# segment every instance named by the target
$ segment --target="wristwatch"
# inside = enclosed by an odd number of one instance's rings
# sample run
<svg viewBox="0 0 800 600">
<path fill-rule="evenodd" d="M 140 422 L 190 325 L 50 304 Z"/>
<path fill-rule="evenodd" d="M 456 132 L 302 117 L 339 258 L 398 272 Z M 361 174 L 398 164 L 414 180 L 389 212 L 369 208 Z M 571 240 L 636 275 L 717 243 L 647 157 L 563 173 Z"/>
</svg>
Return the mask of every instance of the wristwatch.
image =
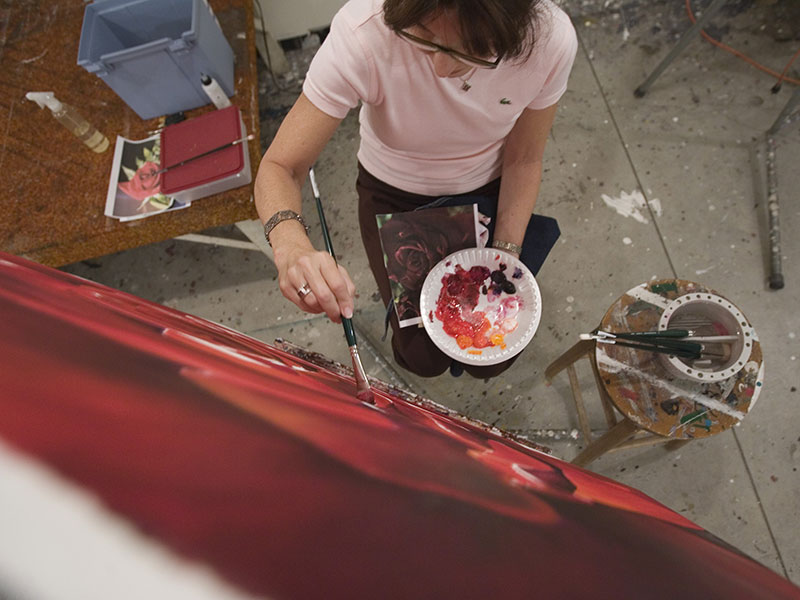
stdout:
<svg viewBox="0 0 800 600">
<path fill-rule="evenodd" d="M 308 233 L 309 229 L 301 215 L 292 210 L 282 210 L 273 214 L 264 224 L 264 234 L 268 244 L 272 247 L 269 236 L 274 227 L 280 223 L 287 220 L 297 220 L 305 229 L 306 233 Z"/>
<path fill-rule="evenodd" d="M 509 242 L 498 240 L 494 240 L 491 247 L 498 249 L 517 254 L 518 256 L 521 255 L 522 247 L 516 244 Z"/>
</svg>

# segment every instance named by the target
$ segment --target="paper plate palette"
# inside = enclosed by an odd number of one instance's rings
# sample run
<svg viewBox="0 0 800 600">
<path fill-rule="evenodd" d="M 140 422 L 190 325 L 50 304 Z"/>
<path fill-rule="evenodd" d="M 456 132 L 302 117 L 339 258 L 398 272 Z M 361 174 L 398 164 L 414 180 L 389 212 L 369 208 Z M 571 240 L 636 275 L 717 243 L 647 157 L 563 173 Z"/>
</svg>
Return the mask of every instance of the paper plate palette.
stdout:
<svg viewBox="0 0 800 600">
<path fill-rule="evenodd" d="M 509 254 L 490 248 L 472 248 L 456 252 L 443 259 L 428 274 L 421 290 L 420 307 L 424 327 L 435 345 L 447 355 L 465 364 L 488 366 L 505 361 L 522 351 L 534 336 L 541 318 L 541 294 L 535 278 L 523 263 Z M 457 267 L 469 272 L 473 266 L 486 267 L 490 273 L 500 271 L 513 286 L 514 292 L 491 290 L 493 281 L 490 275 L 482 281 L 474 283 L 478 292 L 478 301 L 474 308 L 461 308 L 467 321 L 479 322 L 483 319 L 478 313 L 482 312 L 490 322 L 496 344 L 483 347 L 467 346 L 462 348 L 454 335 L 445 331 L 445 325 L 437 313 L 437 308 L 445 281 L 457 271 Z M 514 325 L 515 320 L 516 327 L 509 331 L 505 331 Z M 465 337 L 460 341 L 465 344 Z"/>
</svg>

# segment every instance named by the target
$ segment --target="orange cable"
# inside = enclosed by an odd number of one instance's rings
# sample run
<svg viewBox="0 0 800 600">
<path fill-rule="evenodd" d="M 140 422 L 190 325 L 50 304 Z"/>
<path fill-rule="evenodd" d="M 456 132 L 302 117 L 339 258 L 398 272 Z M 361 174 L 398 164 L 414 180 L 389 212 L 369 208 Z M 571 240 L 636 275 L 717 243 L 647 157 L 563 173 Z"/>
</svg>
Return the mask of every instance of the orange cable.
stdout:
<svg viewBox="0 0 800 600">
<path fill-rule="evenodd" d="M 778 73 L 770 68 L 764 66 L 737 50 L 715 39 L 703 30 L 700 31 L 701 35 L 710 43 L 736 56 L 751 65 L 771 75 L 777 79 L 779 85 L 784 81 L 791 83 L 795 85 L 800 85 L 800 80 L 784 76 L 793 62 L 800 54 L 800 49 L 787 64 L 782 73 Z M 696 19 L 691 8 L 690 0 L 685 0 L 687 13 L 692 23 L 696 23 Z"/>
<path fill-rule="evenodd" d="M 800 48 L 793 56 L 787 64 L 780 76 L 776 85 L 780 85 L 783 81 L 787 80 L 786 75 L 788 70 L 800 54 Z"/>
</svg>

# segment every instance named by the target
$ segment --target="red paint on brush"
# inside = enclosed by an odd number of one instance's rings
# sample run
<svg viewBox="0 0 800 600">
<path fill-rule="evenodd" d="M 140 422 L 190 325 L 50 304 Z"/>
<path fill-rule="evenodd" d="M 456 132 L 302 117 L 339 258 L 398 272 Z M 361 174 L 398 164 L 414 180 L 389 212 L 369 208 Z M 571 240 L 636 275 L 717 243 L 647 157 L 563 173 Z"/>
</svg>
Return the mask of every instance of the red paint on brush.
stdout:
<svg viewBox="0 0 800 600">
<path fill-rule="evenodd" d="M 365 389 L 367 390 L 362 390 L 357 392 L 356 396 L 359 401 L 371 404 L 375 404 L 375 400 L 374 395 L 370 389 Z"/>
</svg>

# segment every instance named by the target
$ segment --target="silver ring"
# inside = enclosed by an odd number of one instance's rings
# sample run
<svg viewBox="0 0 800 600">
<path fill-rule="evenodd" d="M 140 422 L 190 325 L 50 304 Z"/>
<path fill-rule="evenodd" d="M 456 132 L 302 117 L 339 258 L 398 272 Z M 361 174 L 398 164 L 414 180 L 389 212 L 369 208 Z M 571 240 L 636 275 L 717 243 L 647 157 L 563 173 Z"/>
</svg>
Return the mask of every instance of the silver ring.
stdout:
<svg viewBox="0 0 800 600">
<path fill-rule="evenodd" d="M 311 290 L 308 285 L 307 283 L 304 283 L 297 291 L 298 296 L 302 299 L 303 298 L 311 292 Z"/>
</svg>

